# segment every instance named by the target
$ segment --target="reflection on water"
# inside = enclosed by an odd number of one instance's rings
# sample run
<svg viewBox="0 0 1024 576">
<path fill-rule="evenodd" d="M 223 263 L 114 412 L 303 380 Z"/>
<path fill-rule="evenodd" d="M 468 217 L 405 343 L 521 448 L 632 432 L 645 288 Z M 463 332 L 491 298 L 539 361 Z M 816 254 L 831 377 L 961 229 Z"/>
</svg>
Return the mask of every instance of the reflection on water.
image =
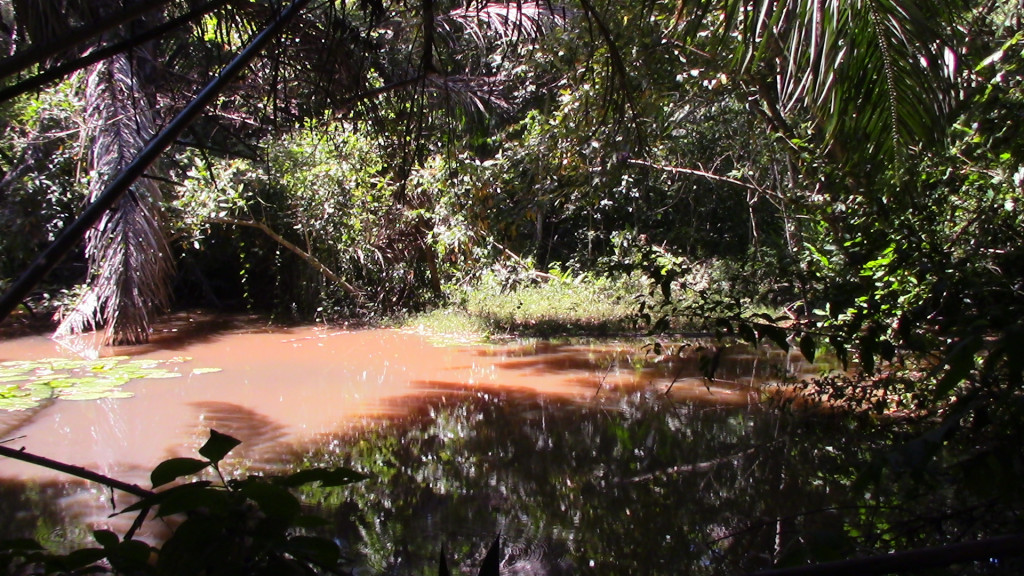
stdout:
<svg viewBox="0 0 1024 576">
<path fill-rule="evenodd" d="M 779 418 L 758 408 L 721 407 L 673 401 L 652 390 L 636 390 L 591 404 L 519 391 L 462 388 L 461 394 L 435 398 L 404 418 L 340 435 L 308 452 L 304 461 L 318 465 L 353 465 L 373 474 L 375 479 L 356 485 L 343 494 L 310 488 L 306 498 L 325 509 L 341 509 L 332 532 L 358 544 L 370 573 L 423 574 L 434 564 L 441 542 L 467 568 L 478 564 L 489 541 L 500 532 L 509 544 L 503 564 L 509 574 L 731 574 L 764 567 L 801 549 L 806 532 L 837 530 L 836 515 L 799 518 L 796 511 L 825 508 L 844 499 L 845 491 L 838 482 L 824 481 L 814 472 L 830 463 L 821 457 L 823 438 L 843 438 L 842 427 L 809 431 L 799 440 L 779 434 Z M 765 524 L 766 518 L 790 519 Z"/>
<path fill-rule="evenodd" d="M 244 441 L 233 454 L 236 466 L 251 470 L 348 463 L 376 477 L 346 491 L 309 491 L 309 503 L 335 512 L 334 533 L 361 553 L 368 568 L 389 573 L 417 573 L 434 562 L 442 540 L 454 558 L 472 564 L 498 531 L 508 540 L 506 564 L 512 574 L 663 572 L 686 566 L 691 573 L 709 572 L 726 560 L 739 566 L 766 566 L 793 545 L 788 526 L 749 529 L 750 519 L 776 516 L 798 490 L 804 506 L 828 490 L 805 491 L 791 458 L 802 450 L 779 438 L 775 418 L 759 408 L 758 383 L 780 371 L 815 371 L 785 354 L 736 349 L 723 351 L 714 382 L 701 378 L 700 355 L 708 353 L 696 345 L 677 355 L 655 356 L 636 343 L 539 342 L 507 347 L 436 347 L 420 335 L 393 330 L 348 330 L 320 327 L 273 329 L 243 319 L 195 316 L 175 318 L 147 346 L 114 352 L 155 359 L 185 356 L 180 379 L 129 382 L 132 398 L 77 402 L 57 400 L 31 412 L 0 414 L 0 439 L 17 438 L 7 444 L 147 487 L 150 469 L 167 457 L 193 455 L 211 427 Z M 85 523 L 109 525 L 110 493 L 71 482 L 48 470 L 4 459 L 0 464 L 3 513 L 14 520 L 0 530 L 0 537 L 27 536 L 58 544 Z M 37 359 L 61 353 L 49 339 L 34 337 L 7 340 L 0 347 L 0 360 Z M 731 554 L 732 539 L 714 540 L 744 529 L 749 553 Z M 193 372 L 208 367 L 222 368 L 217 374 Z"/>
</svg>

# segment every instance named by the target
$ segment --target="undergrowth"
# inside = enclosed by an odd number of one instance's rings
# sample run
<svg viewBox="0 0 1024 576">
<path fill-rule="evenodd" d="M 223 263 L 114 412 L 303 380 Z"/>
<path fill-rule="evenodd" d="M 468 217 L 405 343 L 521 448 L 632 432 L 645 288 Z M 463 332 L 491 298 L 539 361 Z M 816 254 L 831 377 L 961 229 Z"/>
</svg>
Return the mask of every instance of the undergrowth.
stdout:
<svg viewBox="0 0 1024 576">
<path fill-rule="evenodd" d="M 564 334 L 583 335 L 602 335 L 636 330 L 637 295 L 645 291 L 642 281 L 636 276 L 604 277 L 587 274 L 575 275 L 554 269 L 546 273 L 522 274 L 512 277 L 493 271 L 485 275 L 472 287 L 460 289 L 453 295 L 449 306 L 412 317 L 404 324 L 433 333 L 477 334 L 485 338 L 499 338 L 505 336 L 551 336 Z"/>
</svg>

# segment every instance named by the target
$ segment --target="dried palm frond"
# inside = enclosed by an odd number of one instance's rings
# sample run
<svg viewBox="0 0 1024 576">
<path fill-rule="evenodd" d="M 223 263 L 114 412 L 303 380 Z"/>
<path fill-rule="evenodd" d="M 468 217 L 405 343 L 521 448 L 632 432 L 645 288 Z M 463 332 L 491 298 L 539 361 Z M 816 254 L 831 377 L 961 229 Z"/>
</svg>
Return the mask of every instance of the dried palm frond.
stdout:
<svg viewBox="0 0 1024 576">
<path fill-rule="evenodd" d="M 427 87 L 444 95 L 452 103 L 460 105 L 467 110 L 475 110 L 486 115 L 488 107 L 506 113 L 510 111 L 512 106 L 506 98 L 502 95 L 503 79 L 496 77 L 453 76 L 428 76 L 427 81 Z"/>
<path fill-rule="evenodd" d="M 557 7 L 548 2 L 513 1 L 509 2 L 489 2 L 452 11 L 437 19 L 444 32 L 454 36 L 454 23 L 458 25 L 481 45 L 485 44 L 488 37 L 504 40 L 519 41 L 539 38 L 552 29 L 563 24 L 569 15 L 565 7 Z"/>
<path fill-rule="evenodd" d="M 47 43 L 62 37 L 70 30 L 71 26 L 68 16 L 70 11 L 66 1 L 58 0 L 12 0 L 12 6 L 18 28 L 19 39 L 23 41 L 31 40 L 32 42 Z"/>
<path fill-rule="evenodd" d="M 58 327 L 55 337 L 79 333 L 101 325 L 105 327 L 105 345 L 140 344 L 148 340 L 151 312 L 167 307 L 169 297 L 169 280 L 172 269 L 169 250 L 159 222 L 160 191 L 152 180 L 141 179 L 132 187 L 86 236 L 86 252 L 90 268 L 87 291 Z M 94 199 L 118 171 L 132 161 L 153 133 L 154 124 L 127 55 L 118 55 L 93 67 L 89 76 L 86 91 L 86 116 L 94 132 L 90 154 L 91 177 L 90 196 Z"/>
</svg>

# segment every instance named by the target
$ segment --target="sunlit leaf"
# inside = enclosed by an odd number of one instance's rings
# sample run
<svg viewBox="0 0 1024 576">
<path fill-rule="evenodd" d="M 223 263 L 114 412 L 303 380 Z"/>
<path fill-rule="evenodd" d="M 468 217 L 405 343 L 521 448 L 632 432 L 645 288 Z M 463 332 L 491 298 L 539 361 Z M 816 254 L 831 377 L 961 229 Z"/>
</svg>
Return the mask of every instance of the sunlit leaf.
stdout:
<svg viewBox="0 0 1024 576">
<path fill-rule="evenodd" d="M 223 370 L 220 368 L 196 368 L 192 370 L 192 374 L 197 375 L 220 372 Z"/>
<path fill-rule="evenodd" d="M 142 374 L 138 377 L 146 379 L 165 379 L 178 378 L 182 376 L 182 374 L 177 372 L 165 372 L 161 371 L 159 372 L 154 372 Z"/>
<path fill-rule="evenodd" d="M 11 361 L 0 363 L 0 385 L 9 384 L 0 388 L 0 410 L 14 411 L 34 408 L 47 399 L 55 397 L 65 400 L 93 400 L 107 398 L 128 398 L 134 394 L 119 389 L 132 380 L 145 379 L 180 378 L 183 374 L 167 369 L 162 365 L 184 362 L 189 358 L 180 357 L 167 361 L 149 359 L 133 360 L 126 356 L 112 356 L 98 361 L 69 358 L 53 358 L 31 361 Z M 203 373 L 217 369 L 204 369 L 197 373 Z"/>
</svg>

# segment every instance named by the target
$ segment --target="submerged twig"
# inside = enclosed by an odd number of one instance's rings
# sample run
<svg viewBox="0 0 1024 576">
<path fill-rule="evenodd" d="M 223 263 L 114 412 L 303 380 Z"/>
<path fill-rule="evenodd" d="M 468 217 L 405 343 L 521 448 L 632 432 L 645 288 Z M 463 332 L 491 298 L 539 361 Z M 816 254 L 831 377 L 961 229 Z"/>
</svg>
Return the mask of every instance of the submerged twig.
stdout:
<svg viewBox="0 0 1024 576">
<path fill-rule="evenodd" d="M 611 371 L 617 363 L 617 358 L 613 357 L 608 366 L 606 370 L 604 375 L 598 384 L 596 391 L 595 389 L 594 398 L 596 399 L 600 392 Z"/>
<path fill-rule="evenodd" d="M 752 454 L 756 451 L 756 447 L 742 452 L 725 456 L 708 461 L 691 464 L 675 466 L 654 472 L 640 475 L 622 480 L 623 483 L 636 483 L 650 480 L 659 476 L 667 476 L 685 473 L 710 471 L 722 463 Z"/>
<path fill-rule="evenodd" d="M 915 549 L 868 557 L 757 572 L 751 576 L 804 576 L 879 575 L 900 572 L 918 571 L 929 568 L 942 568 L 967 562 L 983 562 L 998 558 L 1024 555 L 1024 534 L 1015 534 L 969 542 L 959 542 L 936 547 Z"/>
</svg>

